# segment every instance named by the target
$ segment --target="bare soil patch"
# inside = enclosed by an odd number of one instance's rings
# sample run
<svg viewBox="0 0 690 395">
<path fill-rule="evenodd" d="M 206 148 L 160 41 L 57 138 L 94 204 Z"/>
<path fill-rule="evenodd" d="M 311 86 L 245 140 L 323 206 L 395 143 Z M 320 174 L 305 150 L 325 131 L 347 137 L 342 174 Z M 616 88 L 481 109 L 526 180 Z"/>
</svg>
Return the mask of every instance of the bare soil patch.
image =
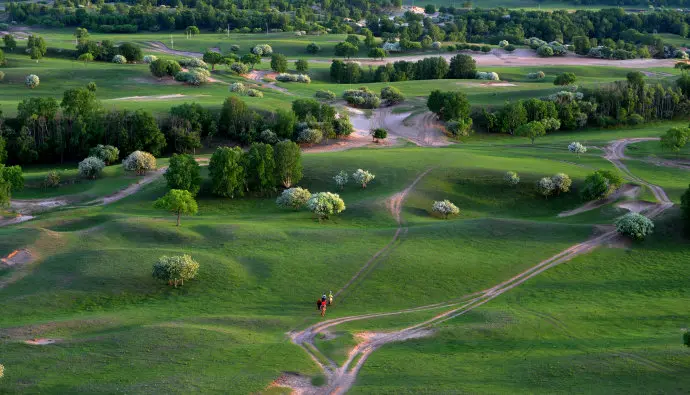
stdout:
<svg viewBox="0 0 690 395">
<path fill-rule="evenodd" d="M 615 206 L 635 213 L 642 213 L 657 207 L 658 205 L 657 203 L 644 201 L 627 201 L 619 203 Z"/>
<path fill-rule="evenodd" d="M 253 70 L 242 77 L 261 83 L 263 88 L 264 87 L 278 91 L 285 94 L 292 95 L 288 90 L 282 87 L 277 86 L 275 82 L 265 82 L 264 79 L 274 79 L 278 74 L 272 71 Z"/>
<path fill-rule="evenodd" d="M 0 219 L 0 227 L 12 225 L 28 221 L 34 218 L 33 216 L 29 215 L 18 215 L 18 216 L 11 218 L 6 218 Z"/>
<path fill-rule="evenodd" d="M 310 377 L 290 372 L 285 372 L 268 386 L 268 388 L 278 387 L 289 388 L 292 390 L 291 394 L 296 395 L 314 395 L 323 393 L 323 389 L 320 389 L 312 385 Z"/>
<path fill-rule="evenodd" d="M 12 267 L 17 265 L 21 265 L 31 263 L 35 258 L 28 249 L 19 249 L 15 250 L 6 256 L 0 259 L 0 263 L 6 266 Z"/>
<path fill-rule="evenodd" d="M 47 345 L 56 343 L 60 341 L 60 339 L 39 338 L 34 338 L 36 339 L 27 340 L 23 343 L 33 345 Z"/>
<path fill-rule="evenodd" d="M 67 199 L 61 198 L 51 198 L 47 199 L 16 200 L 12 200 L 10 205 L 11 209 L 16 211 L 21 214 L 31 214 L 49 210 L 55 208 L 65 206 L 70 203 Z"/>
</svg>

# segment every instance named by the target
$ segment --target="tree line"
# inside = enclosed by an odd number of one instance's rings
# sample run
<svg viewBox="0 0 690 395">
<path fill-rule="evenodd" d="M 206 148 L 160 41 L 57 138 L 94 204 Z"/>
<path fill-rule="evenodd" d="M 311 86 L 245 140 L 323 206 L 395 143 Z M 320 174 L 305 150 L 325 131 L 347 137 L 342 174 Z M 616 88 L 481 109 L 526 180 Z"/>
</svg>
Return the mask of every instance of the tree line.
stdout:
<svg viewBox="0 0 690 395">
<path fill-rule="evenodd" d="M 97 98 L 95 84 L 91 83 L 88 87 L 65 90 L 61 101 L 51 97 L 35 97 L 22 100 L 17 107 L 17 115 L 12 118 L 4 118 L 0 109 L 0 157 L 6 157 L 9 164 L 52 163 L 80 160 L 87 156 L 90 149 L 100 144 L 117 147 L 124 157 L 135 151 L 145 151 L 157 156 L 164 153 L 182 153 L 193 152 L 202 146 L 202 142 L 218 138 L 228 139 L 246 145 L 256 142 L 274 144 L 282 140 L 291 140 L 307 144 L 318 143 L 324 139 L 336 138 L 349 135 L 353 130 L 347 114 L 338 114 L 333 106 L 311 99 L 296 99 L 289 110 L 279 109 L 274 112 L 258 112 L 248 107 L 244 101 L 237 97 L 227 97 L 219 111 L 213 111 L 196 103 L 186 103 L 170 108 L 169 113 L 156 116 L 145 110 L 106 110 Z"/>
<path fill-rule="evenodd" d="M 358 62 L 346 62 L 339 60 L 333 60 L 330 69 L 330 77 L 333 82 L 342 83 L 375 82 L 389 82 L 415 80 L 422 80 L 450 78 L 455 79 L 475 79 L 477 74 L 476 62 L 471 56 L 463 54 L 457 54 L 448 62 L 442 57 L 431 57 L 422 59 L 415 62 L 407 61 L 398 61 L 366 70 Z"/>
</svg>

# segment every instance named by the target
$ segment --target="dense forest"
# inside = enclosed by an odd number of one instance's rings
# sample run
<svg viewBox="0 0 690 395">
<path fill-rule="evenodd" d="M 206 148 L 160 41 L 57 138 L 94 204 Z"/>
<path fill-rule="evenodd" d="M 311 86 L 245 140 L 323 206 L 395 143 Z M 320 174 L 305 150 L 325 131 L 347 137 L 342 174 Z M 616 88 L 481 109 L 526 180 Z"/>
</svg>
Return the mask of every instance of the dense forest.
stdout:
<svg viewBox="0 0 690 395">
<path fill-rule="evenodd" d="M 571 43 L 576 35 L 601 40 L 605 39 L 622 40 L 636 32 L 641 36 L 659 33 L 674 33 L 686 38 L 689 32 L 690 14 L 673 10 L 627 13 L 621 8 L 603 9 L 598 11 L 552 12 L 498 9 L 484 10 L 440 7 L 439 17 L 433 19 L 409 12 L 398 18 L 379 18 L 392 4 L 387 1 L 369 1 L 363 0 L 351 2 L 324 0 L 313 2 L 292 1 L 188 2 L 189 7 L 177 1 L 174 7 L 152 6 L 147 1 L 132 5 L 125 3 L 106 3 L 87 8 L 74 7 L 72 2 L 58 1 L 51 5 L 35 3 L 9 3 L 6 11 L 13 20 L 30 25 L 84 27 L 94 31 L 109 32 L 125 32 L 169 30 L 197 26 L 208 31 L 224 30 L 229 26 L 231 31 L 254 32 L 269 30 L 276 31 L 305 31 L 313 33 L 357 33 L 363 28 L 354 22 L 364 21 L 368 29 L 377 37 L 417 41 L 428 35 L 435 41 L 474 42 L 487 42 L 498 43 L 501 39 L 520 44 L 525 38 L 537 37 L 543 40 Z"/>
</svg>

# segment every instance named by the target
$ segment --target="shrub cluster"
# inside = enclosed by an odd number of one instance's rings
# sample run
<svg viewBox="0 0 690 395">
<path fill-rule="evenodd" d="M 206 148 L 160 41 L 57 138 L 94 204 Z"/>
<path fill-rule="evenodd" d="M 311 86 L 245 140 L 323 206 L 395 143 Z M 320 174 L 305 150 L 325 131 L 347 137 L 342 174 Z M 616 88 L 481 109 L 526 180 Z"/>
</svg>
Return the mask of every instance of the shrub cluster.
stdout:
<svg viewBox="0 0 690 395">
<path fill-rule="evenodd" d="M 280 73 L 275 77 L 277 81 L 284 82 L 294 82 L 307 83 L 307 84 L 311 82 L 311 80 L 309 76 L 304 74 L 298 74 Z"/>
<path fill-rule="evenodd" d="M 347 90 L 343 93 L 343 97 L 347 102 L 349 104 L 357 107 L 370 109 L 377 108 L 381 105 L 381 98 L 374 92 L 370 90 L 366 87 L 362 87 L 358 89 L 353 89 Z"/>
</svg>

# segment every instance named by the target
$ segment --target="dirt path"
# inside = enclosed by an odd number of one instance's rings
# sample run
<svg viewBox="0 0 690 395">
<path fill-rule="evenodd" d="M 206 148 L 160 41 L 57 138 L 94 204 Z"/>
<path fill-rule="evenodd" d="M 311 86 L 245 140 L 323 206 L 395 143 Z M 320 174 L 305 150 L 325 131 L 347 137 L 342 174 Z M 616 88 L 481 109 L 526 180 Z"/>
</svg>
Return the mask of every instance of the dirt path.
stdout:
<svg viewBox="0 0 690 395">
<path fill-rule="evenodd" d="M 587 202 L 581 206 L 574 209 L 562 212 L 558 214 L 558 217 L 566 217 L 575 215 L 602 207 L 616 201 L 622 197 L 635 198 L 639 193 L 641 188 L 637 186 L 629 184 L 625 184 L 605 199 L 596 200 Z"/>
<path fill-rule="evenodd" d="M 490 288 L 466 297 L 463 302 L 450 302 L 390 312 L 366 314 L 329 320 L 311 326 L 302 331 L 289 333 L 291 340 L 305 351 L 323 371 L 327 378 L 327 385 L 323 387 L 314 387 L 306 380 L 283 376 L 273 384 L 289 387 L 302 394 L 345 394 L 355 382 L 358 373 L 371 353 L 385 344 L 427 336 L 433 333 L 433 327 L 464 314 L 488 302 L 545 271 L 553 267 L 570 260 L 579 255 L 587 253 L 601 245 L 609 244 L 620 236 L 613 230 L 608 230 L 604 233 L 572 246 L 509 279 Z M 394 332 L 384 333 L 367 333 L 359 337 L 362 341 L 351 350 L 346 361 L 339 368 L 334 361 L 327 358 L 325 364 L 319 359 L 318 354 L 325 358 L 314 346 L 313 340 L 317 334 L 339 324 L 352 321 L 447 307 L 452 308 L 425 321 Z M 651 218 L 659 215 L 673 205 L 662 188 L 634 176 L 621 161 L 626 145 L 644 139 L 625 139 L 612 142 L 606 149 L 605 158 L 634 180 L 650 188 L 659 203 L 644 212 Z M 401 229 L 401 210 L 404 197 L 429 170 L 421 175 L 405 190 L 389 199 L 389 209 Z M 632 354 L 620 353 L 622 355 L 645 364 L 652 363 L 657 370 L 669 370 L 663 366 Z M 342 288 L 346 288 L 370 265 L 371 260 Z M 375 258 L 380 255 L 380 251 L 375 254 Z M 399 236 L 397 231 L 394 240 Z M 389 244 L 382 251 L 389 248 Z"/>
</svg>

